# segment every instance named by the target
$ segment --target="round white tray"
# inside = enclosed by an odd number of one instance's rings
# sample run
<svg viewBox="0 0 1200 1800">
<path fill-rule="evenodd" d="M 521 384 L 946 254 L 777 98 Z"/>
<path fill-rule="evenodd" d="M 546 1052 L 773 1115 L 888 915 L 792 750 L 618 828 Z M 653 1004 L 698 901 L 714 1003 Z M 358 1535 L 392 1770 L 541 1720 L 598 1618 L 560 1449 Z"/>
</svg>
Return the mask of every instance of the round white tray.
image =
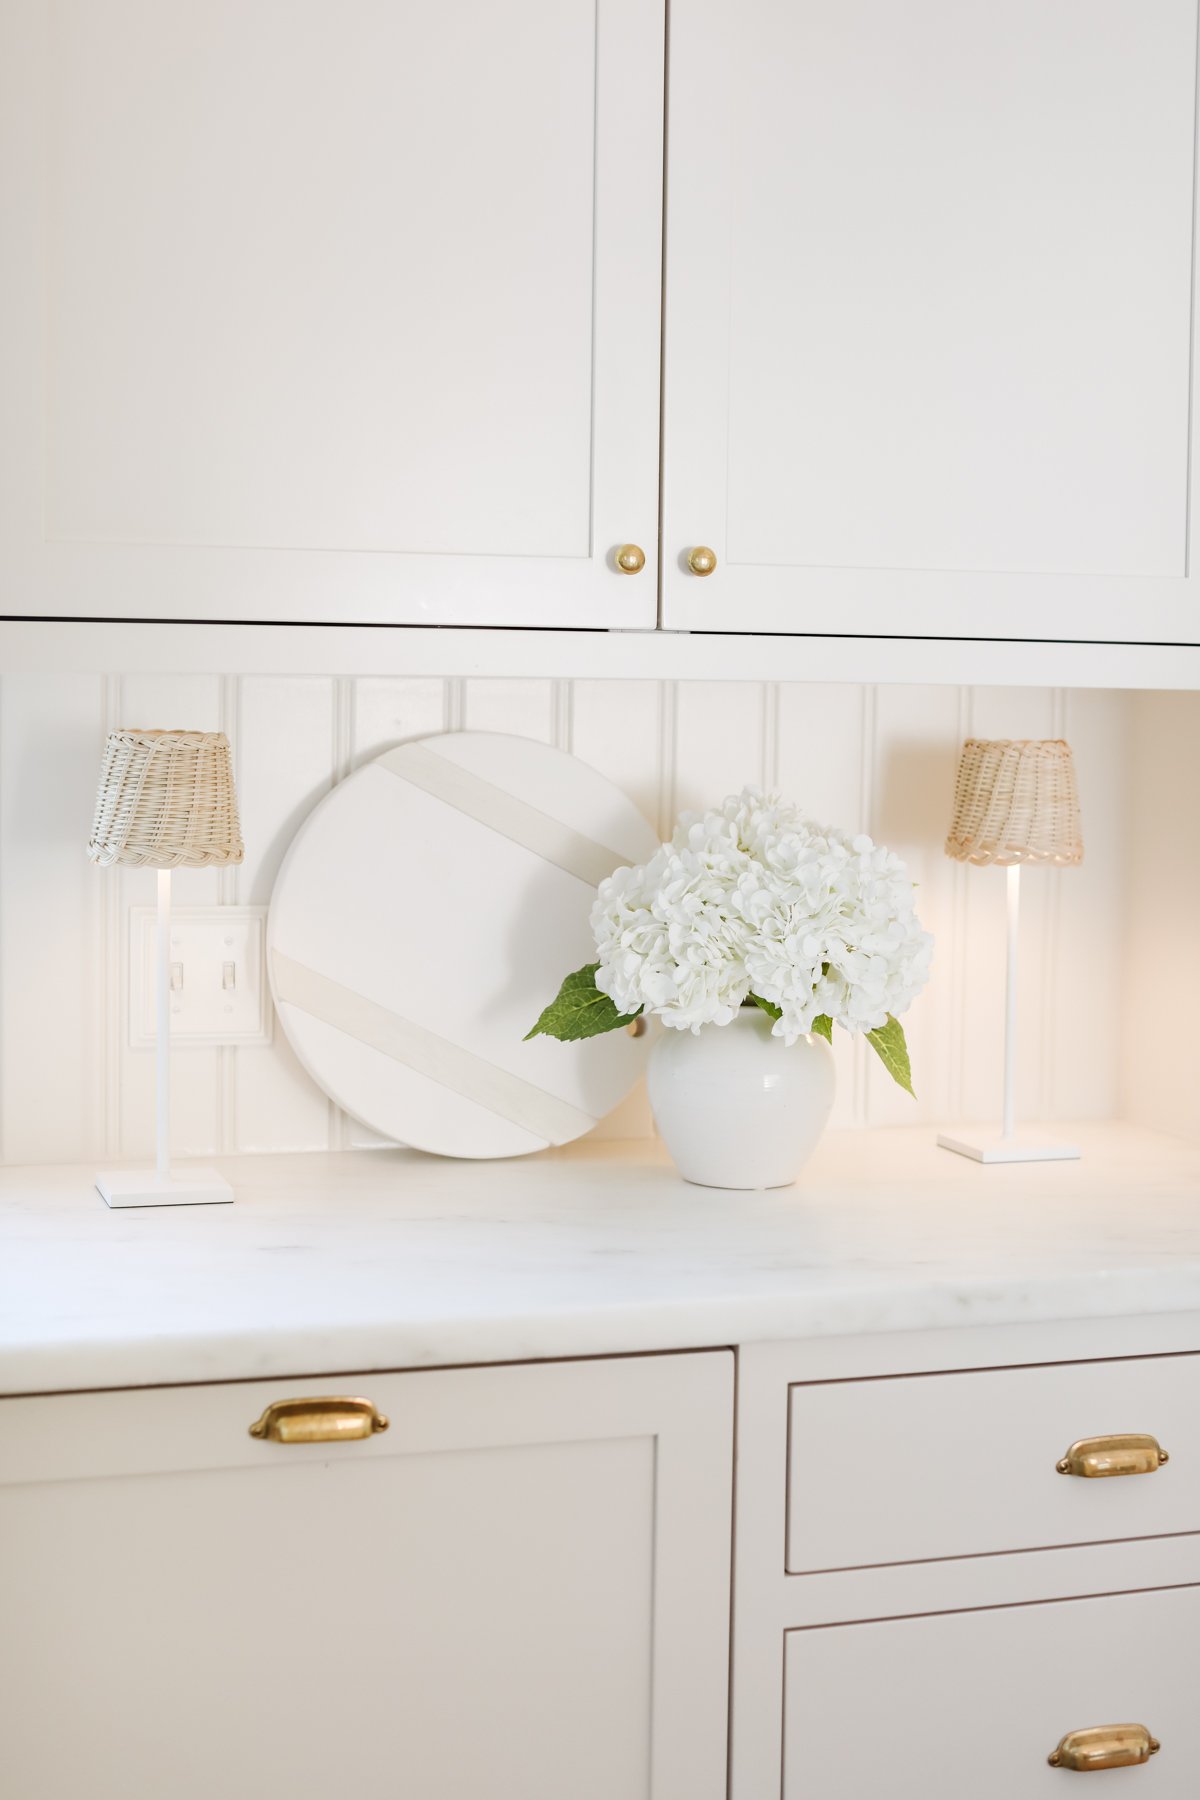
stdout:
<svg viewBox="0 0 1200 1800">
<path fill-rule="evenodd" d="M 268 925 L 268 966 L 278 1017 L 303 1066 L 340 1107 L 386 1137 L 433 1153 L 476 1158 L 518 1155 L 579 1137 L 618 1103 L 642 1070 L 647 1042 L 620 1030 L 579 1044 L 524 1037 L 567 973 L 595 959 L 588 918 L 597 883 L 620 864 L 646 860 L 657 836 L 629 799 L 604 777 L 564 752 L 526 739 L 467 731 L 407 743 L 390 750 L 341 783 L 298 831 L 276 882 Z"/>
</svg>

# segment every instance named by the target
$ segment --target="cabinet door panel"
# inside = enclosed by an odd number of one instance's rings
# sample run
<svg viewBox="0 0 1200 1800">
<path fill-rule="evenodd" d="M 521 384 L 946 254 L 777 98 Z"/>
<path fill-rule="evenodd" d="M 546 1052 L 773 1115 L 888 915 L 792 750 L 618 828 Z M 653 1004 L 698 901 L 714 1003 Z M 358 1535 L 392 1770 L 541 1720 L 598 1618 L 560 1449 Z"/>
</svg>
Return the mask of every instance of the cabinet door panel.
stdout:
<svg viewBox="0 0 1200 1800">
<path fill-rule="evenodd" d="M 663 8 L 636 0 L 455 0 L 434 7 L 368 0 L 350 10 L 318 0 L 6 0 L 0 42 L 13 260 L 0 315 L 20 398 L 2 428 L 16 483 L 5 522 L 4 611 L 138 616 L 551 624 L 654 624 L 653 574 L 626 579 L 610 565 L 613 542 L 656 540 Z"/>
<path fill-rule="evenodd" d="M 813 632 L 1196 640 L 1198 607 L 1189 579 L 1189 410 L 1196 62 L 1195 0 L 1020 0 L 999 9 L 981 0 L 850 0 L 833 8 L 811 0 L 679 0 L 672 22 L 664 507 L 664 617 L 669 626 Z M 680 555 L 697 541 L 717 550 L 717 573 L 697 580 Z M 701 72 L 721 67 L 717 89 Z"/>
<path fill-rule="evenodd" d="M 0 1402 L 5 1446 L 0 1478 L 0 1720 L 7 1784 L 25 1800 L 106 1800 L 169 1792 L 174 1800 L 258 1800 L 265 1794 L 466 1800 L 488 1793 L 532 1800 L 721 1800 L 725 1777 L 732 1357 L 718 1353 L 685 1357 L 177 1390 Z M 255 1442 L 246 1429 L 269 1400 L 333 1392 L 366 1394 L 391 1422 L 370 1441 L 307 1445 Z"/>
<path fill-rule="evenodd" d="M 1181 1800 L 1195 1792 L 1194 1699 L 1199 1672 L 1200 1589 L 1183 1589 L 788 1633 L 786 1650 L 784 1800 L 960 1800 L 1034 1800 L 1071 1792 L 1067 1771 L 1047 1762 L 1064 1735 L 1091 1727 L 1140 1722 L 1161 1742 L 1161 1751 L 1140 1766 L 1103 1769 L 1105 1795 Z"/>
</svg>

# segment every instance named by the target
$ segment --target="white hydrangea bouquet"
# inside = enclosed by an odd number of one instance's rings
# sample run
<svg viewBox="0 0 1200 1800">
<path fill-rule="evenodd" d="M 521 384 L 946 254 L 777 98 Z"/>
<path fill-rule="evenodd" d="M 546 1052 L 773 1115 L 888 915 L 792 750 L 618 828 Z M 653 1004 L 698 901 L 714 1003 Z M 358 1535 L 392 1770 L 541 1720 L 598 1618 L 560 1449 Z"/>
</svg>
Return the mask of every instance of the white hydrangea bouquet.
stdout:
<svg viewBox="0 0 1200 1800">
<path fill-rule="evenodd" d="M 909 1057 L 900 1017 L 927 981 L 933 941 L 916 918 L 913 885 L 900 858 L 868 837 L 818 825 L 781 798 L 748 788 L 715 811 L 682 814 L 671 839 L 644 866 L 620 868 L 600 884 L 590 917 L 599 959 L 568 976 L 529 1034 L 574 1041 L 623 1027 L 645 1012 L 680 1032 L 730 1024 L 745 1005 L 759 1008 L 773 1020 L 771 1035 L 791 1046 L 810 1033 L 831 1041 L 834 1025 L 865 1036 L 897 1083 L 912 1093 Z"/>
</svg>

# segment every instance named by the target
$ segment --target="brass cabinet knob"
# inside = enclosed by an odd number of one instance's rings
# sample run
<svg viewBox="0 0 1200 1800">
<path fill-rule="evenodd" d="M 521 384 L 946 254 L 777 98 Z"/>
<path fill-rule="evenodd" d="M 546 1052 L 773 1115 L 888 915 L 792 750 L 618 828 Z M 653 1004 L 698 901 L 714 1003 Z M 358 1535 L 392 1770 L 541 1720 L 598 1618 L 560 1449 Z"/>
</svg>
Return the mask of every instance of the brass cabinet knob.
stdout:
<svg viewBox="0 0 1200 1800">
<path fill-rule="evenodd" d="M 615 560 L 618 570 L 627 575 L 638 574 L 645 566 L 645 554 L 639 545 L 633 544 L 623 544 L 615 551 Z"/>
<path fill-rule="evenodd" d="M 1060 1474 L 1088 1478 L 1099 1478 L 1154 1473 L 1169 1460 L 1168 1454 L 1151 1434 L 1127 1433 L 1082 1439 L 1074 1442 L 1056 1466 Z"/>
<path fill-rule="evenodd" d="M 298 1444 L 363 1439 L 388 1429 L 389 1420 L 368 1400 L 354 1397 L 323 1397 L 281 1400 L 267 1406 L 258 1420 L 248 1428 L 252 1437 L 284 1444 Z"/>
<path fill-rule="evenodd" d="M 707 546 L 696 546 L 689 551 L 687 559 L 688 565 L 693 574 L 703 577 L 711 574 L 717 566 L 717 560 L 715 552 Z"/>
<path fill-rule="evenodd" d="M 1082 1729 L 1066 1734 L 1047 1759 L 1051 1766 L 1077 1772 L 1092 1772 L 1111 1768 L 1132 1766 L 1144 1763 L 1162 1747 L 1143 1724 L 1125 1724 Z"/>
</svg>

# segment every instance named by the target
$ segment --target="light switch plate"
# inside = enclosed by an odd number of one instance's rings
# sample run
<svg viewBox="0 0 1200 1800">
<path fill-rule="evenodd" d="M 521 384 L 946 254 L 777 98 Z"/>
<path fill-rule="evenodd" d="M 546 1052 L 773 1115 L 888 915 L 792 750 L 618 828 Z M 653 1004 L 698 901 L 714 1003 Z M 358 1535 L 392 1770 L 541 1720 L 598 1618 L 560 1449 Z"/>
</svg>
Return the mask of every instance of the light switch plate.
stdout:
<svg viewBox="0 0 1200 1800">
<path fill-rule="evenodd" d="M 273 1019 L 264 962 L 266 907 L 180 907 L 171 909 L 171 1041 L 173 1046 L 265 1045 L 271 1042 Z M 129 997 L 129 1038 L 131 1049 L 149 1049 L 155 1045 L 155 959 L 156 917 L 153 907 L 133 907 L 130 916 Z"/>
</svg>

